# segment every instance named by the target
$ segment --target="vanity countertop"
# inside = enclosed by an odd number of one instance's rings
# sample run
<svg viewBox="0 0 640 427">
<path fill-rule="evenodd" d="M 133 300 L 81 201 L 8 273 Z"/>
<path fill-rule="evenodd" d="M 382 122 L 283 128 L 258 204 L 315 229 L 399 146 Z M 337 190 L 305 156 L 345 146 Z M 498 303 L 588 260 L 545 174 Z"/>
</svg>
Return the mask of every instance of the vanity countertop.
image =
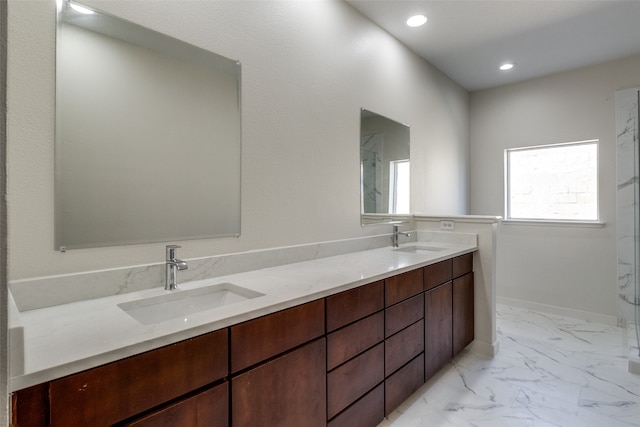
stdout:
<svg viewBox="0 0 640 427">
<path fill-rule="evenodd" d="M 477 250 L 476 235 L 466 243 L 428 242 L 429 246 L 442 248 L 436 251 L 403 252 L 387 247 L 339 255 L 181 284 L 179 289 L 188 290 L 220 283 L 230 283 L 265 295 L 259 297 L 179 318 L 144 326 L 117 306 L 122 303 L 172 292 L 157 288 L 21 312 L 19 316 L 24 332 L 24 374 L 11 378 L 10 387 L 12 391 L 61 377 L 219 329 L 385 278 Z"/>
</svg>

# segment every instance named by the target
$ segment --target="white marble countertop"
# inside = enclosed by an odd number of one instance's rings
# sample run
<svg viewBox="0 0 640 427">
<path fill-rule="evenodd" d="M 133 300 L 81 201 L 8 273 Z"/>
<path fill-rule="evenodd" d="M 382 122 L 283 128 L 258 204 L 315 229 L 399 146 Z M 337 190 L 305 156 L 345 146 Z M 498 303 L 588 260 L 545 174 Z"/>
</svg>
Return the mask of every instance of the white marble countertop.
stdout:
<svg viewBox="0 0 640 427">
<path fill-rule="evenodd" d="M 26 311 L 19 314 L 24 331 L 24 374 L 11 378 L 10 387 L 12 391 L 61 377 L 242 322 L 391 276 L 476 250 L 477 242 L 465 243 L 429 242 L 429 246 L 439 246 L 442 250 L 416 253 L 396 251 L 388 247 L 323 258 L 181 284 L 179 289 L 186 290 L 221 283 L 229 283 L 264 294 L 260 297 L 150 325 L 143 325 L 119 308 L 117 304 L 171 292 L 157 288 Z M 417 245 L 424 241 L 401 246 Z"/>
</svg>

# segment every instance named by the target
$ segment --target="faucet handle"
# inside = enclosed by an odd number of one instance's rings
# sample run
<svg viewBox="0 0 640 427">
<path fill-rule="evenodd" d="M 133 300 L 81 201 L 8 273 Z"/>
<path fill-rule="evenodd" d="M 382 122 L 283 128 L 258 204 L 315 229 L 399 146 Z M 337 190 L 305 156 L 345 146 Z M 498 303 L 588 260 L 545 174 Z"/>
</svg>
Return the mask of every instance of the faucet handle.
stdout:
<svg viewBox="0 0 640 427">
<path fill-rule="evenodd" d="M 170 260 L 177 258 L 175 254 L 177 249 L 181 248 L 181 246 L 172 244 L 173 245 L 166 245 L 166 257 L 169 261 Z"/>
</svg>

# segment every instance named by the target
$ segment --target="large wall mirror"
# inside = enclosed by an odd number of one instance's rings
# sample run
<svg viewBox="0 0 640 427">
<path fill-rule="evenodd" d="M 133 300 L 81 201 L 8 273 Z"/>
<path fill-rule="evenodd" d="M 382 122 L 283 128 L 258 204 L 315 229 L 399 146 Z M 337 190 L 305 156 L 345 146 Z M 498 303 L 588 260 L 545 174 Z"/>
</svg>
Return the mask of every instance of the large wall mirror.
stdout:
<svg viewBox="0 0 640 427">
<path fill-rule="evenodd" d="M 241 157 L 240 66 L 237 62 L 113 16 L 65 0 L 59 5 L 57 27 L 55 177 L 55 249 L 67 249 L 240 235 L 240 167 Z"/>
<path fill-rule="evenodd" d="M 361 202 L 362 224 L 366 225 L 395 220 L 401 215 L 409 215 L 410 208 L 410 129 L 407 125 L 400 123 L 365 109 L 361 109 L 361 118 L 360 146 L 361 160 Z"/>
</svg>

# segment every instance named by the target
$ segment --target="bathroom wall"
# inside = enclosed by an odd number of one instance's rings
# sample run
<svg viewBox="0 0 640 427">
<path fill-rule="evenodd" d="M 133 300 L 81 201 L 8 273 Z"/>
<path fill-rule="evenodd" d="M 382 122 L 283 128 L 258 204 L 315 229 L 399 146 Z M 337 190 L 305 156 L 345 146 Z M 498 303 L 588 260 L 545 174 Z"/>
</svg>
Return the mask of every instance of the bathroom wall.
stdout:
<svg viewBox="0 0 640 427">
<path fill-rule="evenodd" d="M 360 227 L 359 123 L 361 106 L 411 126 L 412 210 L 423 213 L 465 214 L 468 208 L 468 93 L 342 1 L 201 1 L 195 2 L 138 0 L 134 1 L 86 1 L 99 9 L 242 62 L 242 233 L 241 237 L 185 241 L 180 256 L 186 258 L 363 236 L 389 232 L 386 226 Z M 55 1 L 9 1 L 8 126 L 9 212 L 9 272 L 11 280 L 163 261 L 164 243 L 58 252 L 53 250 L 53 199 L 55 68 Z"/>
<path fill-rule="evenodd" d="M 548 309 L 558 308 L 568 314 L 614 323 L 617 317 L 616 165 L 615 90 L 640 84 L 640 55 L 625 59 L 472 94 L 470 99 L 471 213 L 504 215 L 504 149 L 508 148 L 594 139 L 599 139 L 599 187 L 601 227 L 527 225 L 503 224 L 498 245 L 497 286 L 499 301 L 523 302 Z"/>
<path fill-rule="evenodd" d="M 0 2 L 0 425 L 8 425 L 8 387 L 7 380 L 9 376 L 8 367 L 8 317 L 7 306 L 8 302 L 7 271 L 7 242 L 6 191 L 6 79 L 6 65 L 7 57 L 6 53 L 7 43 L 7 8 L 6 2 Z"/>
</svg>

